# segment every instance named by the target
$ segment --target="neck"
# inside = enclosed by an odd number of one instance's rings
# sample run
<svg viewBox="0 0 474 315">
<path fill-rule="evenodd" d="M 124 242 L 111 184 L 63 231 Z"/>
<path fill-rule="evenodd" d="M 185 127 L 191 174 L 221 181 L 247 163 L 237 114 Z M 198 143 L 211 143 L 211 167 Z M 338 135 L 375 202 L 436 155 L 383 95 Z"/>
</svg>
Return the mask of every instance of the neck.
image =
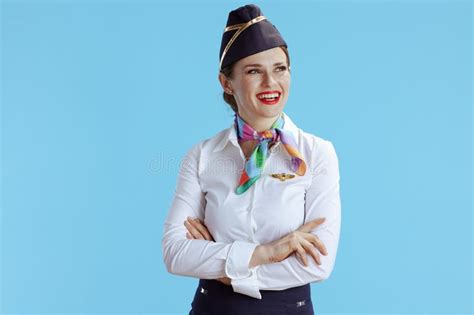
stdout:
<svg viewBox="0 0 474 315">
<path fill-rule="evenodd" d="M 280 117 L 281 113 L 274 117 L 269 117 L 253 119 L 249 117 L 247 117 L 239 113 L 239 114 L 245 122 L 251 126 L 252 128 L 258 132 L 261 132 L 270 129 L 273 123 Z"/>
</svg>

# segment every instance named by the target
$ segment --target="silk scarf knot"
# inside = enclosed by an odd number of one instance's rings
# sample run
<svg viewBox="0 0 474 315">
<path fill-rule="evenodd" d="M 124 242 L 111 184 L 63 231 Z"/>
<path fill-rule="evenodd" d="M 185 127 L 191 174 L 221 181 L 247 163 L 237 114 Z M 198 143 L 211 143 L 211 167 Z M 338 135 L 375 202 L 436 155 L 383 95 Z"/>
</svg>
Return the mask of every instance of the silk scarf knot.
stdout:
<svg viewBox="0 0 474 315">
<path fill-rule="evenodd" d="M 291 168 L 297 175 L 304 176 L 306 169 L 306 165 L 301 154 L 297 149 L 296 142 L 293 135 L 288 131 L 283 128 L 285 123 L 283 114 L 273 123 L 270 129 L 259 132 L 255 130 L 248 124 L 236 113 L 234 121 L 234 127 L 236 128 L 237 138 L 242 141 L 257 140 L 257 144 L 249 157 L 246 161 L 236 191 L 237 194 L 242 194 L 247 190 L 260 178 L 267 158 L 269 153 L 268 150 L 269 144 L 280 140 L 288 153 L 291 157 Z"/>
</svg>

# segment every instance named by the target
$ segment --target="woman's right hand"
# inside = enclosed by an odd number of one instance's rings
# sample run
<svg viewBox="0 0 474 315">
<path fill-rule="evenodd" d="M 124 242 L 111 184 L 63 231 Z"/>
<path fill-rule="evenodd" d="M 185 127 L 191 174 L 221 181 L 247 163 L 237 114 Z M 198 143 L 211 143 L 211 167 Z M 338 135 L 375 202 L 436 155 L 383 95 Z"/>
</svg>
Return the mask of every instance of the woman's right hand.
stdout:
<svg viewBox="0 0 474 315">
<path fill-rule="evenodd" d="M 311 255 L 319 266 L 321 263 L 319 254 L 316 249 L 324 255 L 327 255 L 327 249 L 319 238 L 310 232 L 325 221 L 325 218 L 318 218 L 304 224 L 295 231 L 288 234 L 282 238 L 269 243 L 265 244 L 266 250 L 268 256 L 269 262 L 279 262 L 284 260 L 294 253 L 298 256 L 305 266 L 308 266 L 307 254 Z"/>
</svg>

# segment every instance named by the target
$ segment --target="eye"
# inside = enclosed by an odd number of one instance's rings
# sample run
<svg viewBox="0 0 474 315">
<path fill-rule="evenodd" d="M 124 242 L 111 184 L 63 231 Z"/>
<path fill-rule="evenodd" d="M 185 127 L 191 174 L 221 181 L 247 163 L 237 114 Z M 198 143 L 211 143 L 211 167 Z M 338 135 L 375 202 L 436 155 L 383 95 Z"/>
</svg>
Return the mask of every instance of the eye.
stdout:
<svg viewBox="0 0 474 315">
<path fill-rule="evenodd" d="M 280 69 L 280 72 L 284 71 L 288 68 L 285 66 L 281 66 L 276 69 Z"/>
<path fill-rule="evenodd" d="M 248 74 L 252 74 L 257 73 L 254 71 L 258 71 L 260 70 L 253 68 L 255 69 L 251 69 L 246 73 Z"/>
</svg>

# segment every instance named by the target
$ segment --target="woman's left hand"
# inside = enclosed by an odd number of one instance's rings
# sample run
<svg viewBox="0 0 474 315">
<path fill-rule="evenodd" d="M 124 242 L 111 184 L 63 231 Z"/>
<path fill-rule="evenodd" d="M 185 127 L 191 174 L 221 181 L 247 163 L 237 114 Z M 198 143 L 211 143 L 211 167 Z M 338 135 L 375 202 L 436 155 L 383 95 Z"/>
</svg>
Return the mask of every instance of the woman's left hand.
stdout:
<svg viewBox="0 0 474 315">
<path fill-rule="evenodd" d="M 209 232 L 207 228 L 201 220 L 197 219 L 193 219 L 190 217 L 188 217 L 184 224 L 188 231 L 190 232 L 185 235 L 189 239 L 201 239 L 215 242 L 213 238 Z"/>
<path fill-rule="evenodd" d="M 193 219 L 190 217 L 188 217 L 187 221 L 184 222 L 184 224 L 187 229 L 189 233 L 186 233 L 186 238 L 191 239 L 202 239 L 210 241 L 215 241 L 212 237 L 207 228 L 201 220 L 197 219 Z M 222 277 L 224 278 L 221 278 L 215 279 L 227 285 L 231 285 L 231 279 L 227 277 Z"/>
</svg>

